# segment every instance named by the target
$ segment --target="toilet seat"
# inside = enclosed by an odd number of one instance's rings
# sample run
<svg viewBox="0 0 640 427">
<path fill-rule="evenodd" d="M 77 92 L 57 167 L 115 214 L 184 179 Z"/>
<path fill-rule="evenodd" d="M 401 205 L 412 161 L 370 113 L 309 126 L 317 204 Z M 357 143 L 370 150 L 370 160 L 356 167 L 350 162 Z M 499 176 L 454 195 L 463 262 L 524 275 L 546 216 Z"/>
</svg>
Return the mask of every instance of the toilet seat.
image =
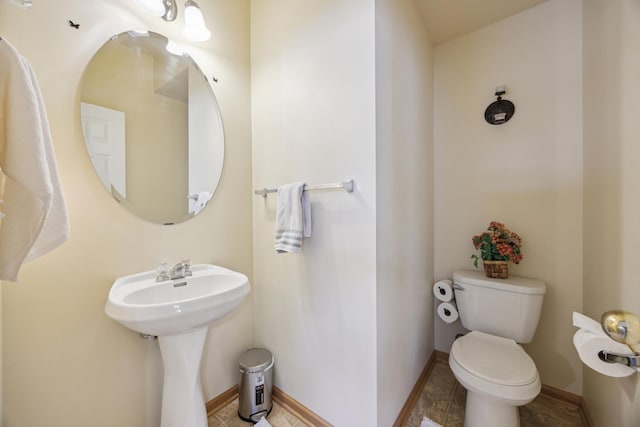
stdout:
<svg viewBox="0 0 640 427">
<path fill-rule="evenodd" d="M 449 364 L 458 381 L 466 388 L 502 400 L 511 402 L 515 405 L 527 404 L 540 392 L 541 386 L 537 370 L 533 361 L 520 345 L 513 340 L 495 336 L 477 331 L 473 331 L 453 342 L 450 354 Z"/>
<path fill-rule="evenodd" d="M 515 386 L 528 384 L 535 380 L 537 372 L 534 362 L 518 344 L 512 340 L 476 331 L 472 331 L 454 342 L 456 362 L 472 374 L 481 378 L 498 384 Z"/>
</svg>

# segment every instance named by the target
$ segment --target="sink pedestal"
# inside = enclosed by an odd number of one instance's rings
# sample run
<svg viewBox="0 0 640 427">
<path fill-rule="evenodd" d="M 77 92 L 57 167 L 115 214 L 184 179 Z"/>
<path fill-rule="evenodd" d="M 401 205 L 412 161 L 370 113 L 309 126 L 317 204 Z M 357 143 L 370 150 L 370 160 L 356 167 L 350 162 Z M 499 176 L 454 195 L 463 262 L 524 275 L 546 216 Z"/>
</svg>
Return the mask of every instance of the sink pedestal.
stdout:
<svg viewBox="0 0 640 427">
<path fill-rule="evenodd" d="M 161 427 L 207 427 L 207 413 L 201 386 L 199 372 L 208 326 L 237 309 L 251 289 L 246 275 L 218 266 L 205 264 L 192 265 L 190 276 L 157 282 L 157 272 L 153 270 L 117 278 L 111 288 L 105 308 L 107 315 L 129 329 L 142 334 L 157 336 L 164 365 L 164 378 Z"/>
<path fill-rule="evenodd" d="M 207 334 L 208 326 L 184 333 L 176 335 L 159 336 L 158 339 L 164 367 L 164 378 L 161 421 L 161 427 L 207 427 L 208 423 L 205 403 L 202 391 L 199 372 L 204 345 Z"/>
</svg>

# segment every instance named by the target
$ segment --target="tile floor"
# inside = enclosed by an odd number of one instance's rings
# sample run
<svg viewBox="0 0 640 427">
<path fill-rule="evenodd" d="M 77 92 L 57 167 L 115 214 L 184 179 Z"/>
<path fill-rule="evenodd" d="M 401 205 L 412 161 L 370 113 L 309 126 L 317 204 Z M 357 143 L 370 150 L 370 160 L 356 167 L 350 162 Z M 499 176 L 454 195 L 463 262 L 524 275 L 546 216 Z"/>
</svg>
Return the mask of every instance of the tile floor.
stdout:
<svg viewBox="0 0 640 427">
<path fill-rule="evenodd" d="M 466 391 L 457 381 L 453 375 L 446 359 L 437 359 L 418 400 L 405 427 L 419 427 L 424 415 L 446 427 L 463 427 Z M 568 403 L 544 396 L 538 396 L 534 401 L 520 409 L 521 427 L 583 427 L 582 421 L 578 408 Z M 209 414 L 209 427 L 240 427 L 251 426 L 251 423 L 244 422 L 237 416 L 238 404 L 237 398 L 217 412 Z M 268 420 L 273 427 L 311 427 L 275 402 Z M 347 426 L 351 427 L 366 427 L 364 426 Z"/>
<path fill-rule="evenodd" d="M 458 383 L 450 369 L 446 359 L 437 359 L 436 363 L 428 378 L 421 395 L 413 410 L 409 420 L 405 427 L 419 427 L 424 415 L 446 427 L 462 427 L 464 420 L 466 390 Z M 533 402 L 520 408 L 520 415 L 521 427 L 583 427 L 583 422 L 579 411 L 576 406 L 559 400 L 540 395 Z"/>
<path fill-rule="evenodd" d="M 249 422 L 244 422 L 238 415 L 238 398 L 237 398 L 215 413 L 208 413 L 208 423 L 209 427 L 237 427 L 254 426 Z M 274 402 L 273 407 L 271 412 L 267 418 L 270 424 L 274 427 L 310 427 L 286 409 Z"/>
</svg>

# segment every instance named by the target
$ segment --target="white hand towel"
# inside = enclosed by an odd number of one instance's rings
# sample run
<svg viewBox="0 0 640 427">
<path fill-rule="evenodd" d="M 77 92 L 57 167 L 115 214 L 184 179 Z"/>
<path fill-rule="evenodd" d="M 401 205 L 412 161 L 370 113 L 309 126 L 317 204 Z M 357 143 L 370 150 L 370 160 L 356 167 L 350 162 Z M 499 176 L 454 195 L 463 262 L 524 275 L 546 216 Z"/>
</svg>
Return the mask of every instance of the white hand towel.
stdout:
<svg viewBox="0 0 640 427">
<path fill-rule="evenodd" d="M 0 280 L 16 281 L 21 265 L 52 250 L 64 242 L 69 237 L 69 225 L 58 174 L 45 107 L 35 75 L 29 63 L 5 39 L 0 44 L 0 167 L 5 176 L 3 212 L 5 216 L 2 220 L 0 230 Z"/>
<path fill-rule="evenodd" d="M 311 237 L 311 213 L 310 204 L 307 193 L 304 189 L 305 183 L 300 182 L 281 186 L 278 190 L 278 197 L 276 217 L 275 238 L 275 248 L 278 253 L 291 252 L 297 253 L 301 251 L 303 238 L 307 237 Z"/>
<path fill-rule="evenodd" d="M 253 426 L 256 427 L 272 427 L 272 426 L 267 420 L 265 417 L 263 417 Z"/>
<path fill-rule="evenodd" d="M 442 425 L 436 422 L 425 416 L 424 416 L 422 421 L 420 425 L 420 427 L 442 427 Z"/>
</svg>

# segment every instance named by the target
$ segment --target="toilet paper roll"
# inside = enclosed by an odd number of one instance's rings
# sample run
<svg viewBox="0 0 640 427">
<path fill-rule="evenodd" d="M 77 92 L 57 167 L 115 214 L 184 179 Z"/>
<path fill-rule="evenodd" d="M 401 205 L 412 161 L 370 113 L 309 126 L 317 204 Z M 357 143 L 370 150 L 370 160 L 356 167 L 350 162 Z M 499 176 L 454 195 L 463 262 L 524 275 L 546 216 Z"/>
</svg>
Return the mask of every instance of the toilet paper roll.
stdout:
<svg viewBox="0 0 640 427">
<path fill-rule="evenodd" d="M 601 350 L 605 350 L 617 353 L 623 355 L 631 355 L 633 354 L 627 346 L 619 343 L 606 336 L 592 333 L 584 329 L 579 329 L 574 335 L 573 339 L 574 345 L 582 362 L 591 368 L 598 372 L 611 377 L 625 377 L 637 372 L 634 368 L 629 367 L 619 363 L 611 363 L 603 361 L 599 358 L 598 354 Z"/>
<path fill-rule="evenodd" d="M 446 323 L 453 323 L 458 319 L 459 315 L 457 308 L 453 302 L 443 302 L 437 306 L 437 313 L 440 318 Z"/>
<path fill-rule="evenodd" d="M 435 283 L 433 287 L 433 293 L 437 299 L 443 302 L 447 302 L 451 301 L 454 297 L 453 289 L 451 280 L 442 280 Z"/>
<path fill-rule="evenodd" d="M 577 327 L 581 329 L 586 330 L 596 335 L 607 336 L 602 328 L 601 324 L 594 320 L 589 317 L 577 312 L 573 312 L 573 326 Z"/>
</svg>

